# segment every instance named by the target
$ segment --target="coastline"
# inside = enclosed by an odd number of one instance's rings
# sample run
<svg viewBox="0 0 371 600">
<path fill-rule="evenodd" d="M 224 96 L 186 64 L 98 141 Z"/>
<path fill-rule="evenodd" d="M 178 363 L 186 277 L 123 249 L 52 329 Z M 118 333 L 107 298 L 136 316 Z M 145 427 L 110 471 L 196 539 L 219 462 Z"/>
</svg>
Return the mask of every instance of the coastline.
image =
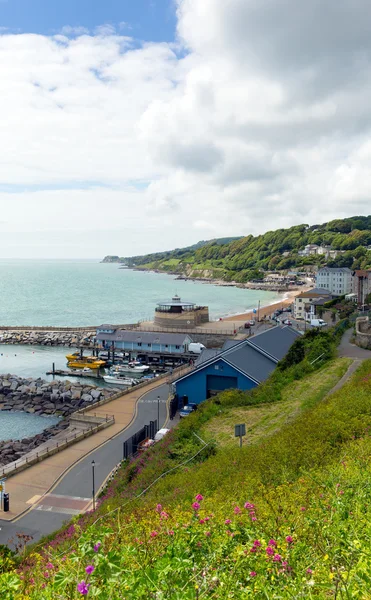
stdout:
<svg viewBox="0 0 371 600">
<path fill-rule="evenodd" d="M 259 318 L 260 320 L 266 317 L 271 317 L 275 310 L 291 306 L 296 296 L 310 288 L 303 286 L 303 289 L 299 291 L 294 291 L 288 292 L 284 298 L 280 301 L 267 305 L 260 307 L 259 312 Z M 222 321 L 227 322 L 241 321 L 245 321 L 250 319 L 257 318 L 257 314 L 250 310 L 248 312 L 222 318 Z"/>
</svg>

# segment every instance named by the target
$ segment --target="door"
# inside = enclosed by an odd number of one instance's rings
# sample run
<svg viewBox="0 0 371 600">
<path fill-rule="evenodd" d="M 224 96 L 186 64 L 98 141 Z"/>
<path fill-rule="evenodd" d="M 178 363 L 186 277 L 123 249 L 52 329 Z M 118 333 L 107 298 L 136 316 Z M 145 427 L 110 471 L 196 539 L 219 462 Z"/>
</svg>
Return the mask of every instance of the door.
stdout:
<svg viewBox="0 0 371 600">
<path fill-rule="evenodd" d="M 233 388 L 237 388 L 237 377 L 229 377 L 214 375 L 207 375 L 207 398 L 214 396 L 220 392 L 224 390 Z"/>
</svg>

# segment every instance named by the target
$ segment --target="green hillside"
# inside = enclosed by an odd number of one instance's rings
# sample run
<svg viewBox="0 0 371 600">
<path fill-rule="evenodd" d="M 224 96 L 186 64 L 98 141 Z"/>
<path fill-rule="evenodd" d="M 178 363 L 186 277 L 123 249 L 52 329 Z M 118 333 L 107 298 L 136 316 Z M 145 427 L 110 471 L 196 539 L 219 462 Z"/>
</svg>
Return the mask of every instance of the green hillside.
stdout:
<svg viewBox="0 0 371 600">
<path fill-rule="evenodd" d="M 227 391 L 206 402 L 159 443 L 122 469 L 108 486 L 97 512 L 75 519 L 74 524 L 19 558 L 8 556 L 0 570 L 0 594 L 3 599 L 74 599 L 84 596 L 104 599 L 147 600 L 246 599 L 271 600 L 301 598 L 318 599 L 369 598 L 371 559 L 368 549 L 371 532 L 371 459 L 371 361 L 365 361 L 341 389 L 325 397 L 348 369 L 351 360 L 332 358 L 338 337 L 329 332 L 310 332 L 298 341 L 288 357 L 266 383 L 249 392 Z M 247 436 L 241 449 L 231 435 L 235 419 L 247 424 Z M 325 360 L 310 364 L 325 350 Z"/>
<path fill-rule="evenodd" d="M 208 277 L 240 282 L 262 278 L 266 270 L 283 270 L 315 264 L 333 266 L 344 266 L 352 268 L 371 268 L 371 252 L 368 248 L 371 244 L 371 216 L 358 216 L 344 219 L 339 219 L 319 225 L 299 225 L 286 229 L 271 231 L 259 236 L 249 236 L 232 240 L 223 239 L 201 242 L 194 247 L 179 249 L 172 251 L 141 256 L 126 257 L 119 260 L 131 267 L 169 272 L 195 277 Z M 327 261 L 324 255 L 302 257 L 297 253 L 308 244 L 325 245 L 342 252 L 334 259 Z"/>
</svg>

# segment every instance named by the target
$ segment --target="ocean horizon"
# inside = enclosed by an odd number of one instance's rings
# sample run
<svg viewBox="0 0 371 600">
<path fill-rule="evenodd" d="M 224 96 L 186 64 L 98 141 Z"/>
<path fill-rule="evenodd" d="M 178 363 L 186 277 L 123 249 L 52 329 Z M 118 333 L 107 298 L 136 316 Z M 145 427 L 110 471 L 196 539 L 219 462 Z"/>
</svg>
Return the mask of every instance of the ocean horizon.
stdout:
<svg viewBox="0 0 371 600">
<path fill-rule="evenodd" d="M 284 298 L 281 293 L 220 286 L 196 281 L 177 280 L 175 275 L 120 269 L 118 263 L 102 263 L 100 259 L 49 259 L 0 259 L 1 284 L 0 293 L 0 326 L 77 326 L 98 325 L 105 322 L 120 324 L 136 323 L 140 320 L 152 320 L 157 302 L 167 300 L 177 294 L 184 300 L 204 306 L 209 306 L 211 320 L 242 313 L 257 308 L 259 301 L 261 308 Z"/>
</svg>

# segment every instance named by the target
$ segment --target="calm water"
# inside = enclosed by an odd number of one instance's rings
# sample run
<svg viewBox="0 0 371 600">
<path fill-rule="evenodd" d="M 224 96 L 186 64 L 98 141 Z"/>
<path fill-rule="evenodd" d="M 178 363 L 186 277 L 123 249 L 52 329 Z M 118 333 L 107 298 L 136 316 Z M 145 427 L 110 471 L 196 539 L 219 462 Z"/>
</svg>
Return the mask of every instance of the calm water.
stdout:
<svg viewBox="0 0 371 600">
<path fill-rule="evenodd" d="M 212 319 L 243 312 L 257 307 L 259 299 L 262 306 L 272 303 L 283 296 L 276 293 L 217 286 L 187 281 L 176 281 L 174 276 L 119 269 L 117 264 L 103 264 L 98 261 L 16 260 L 0 260 L 1 283 L 0 290 L 0 325 L 41 325 L 69 326 L 98 325 L 102 323 L 134 323 L 141 319 L 152 319 L 157 302 L 171 298 L 176 292 L 184 299 L 200 305 L 208 305 Z"/>
<path fill-rule="evenodd" d="M 43 417 L 31 414 L 19 412 L 0 412 L 0 441 L 10 440 L 8 439 L 17 440 L 27 437 L 31 437 L 41 432 L 45 429 L 54 425 L 60 420 L 56 417 Z"/>
<path fill-rule="evenodd" d="M 40 377 L 48 381 L 53 380 L 53 376 L 47 376 L 46 372 L 52 369 L 53 361 L 56 369 L 67 369 L 66 360 L 66 354 L 69 354 L 77 350 L 73 348 L 55 347 L 55 348 L 39 346 L 6 345 L 0 344 L 0 374 L 13 374 L 24 378 L 31 377 L 36 378 Z M 63 380 L 76 381 L 90 385 L 95 385 L 108 387 L 103 380 L 98 379 L 94 376 L 90 377 L 68 377 L 59 378 Z"/>
</svg>

